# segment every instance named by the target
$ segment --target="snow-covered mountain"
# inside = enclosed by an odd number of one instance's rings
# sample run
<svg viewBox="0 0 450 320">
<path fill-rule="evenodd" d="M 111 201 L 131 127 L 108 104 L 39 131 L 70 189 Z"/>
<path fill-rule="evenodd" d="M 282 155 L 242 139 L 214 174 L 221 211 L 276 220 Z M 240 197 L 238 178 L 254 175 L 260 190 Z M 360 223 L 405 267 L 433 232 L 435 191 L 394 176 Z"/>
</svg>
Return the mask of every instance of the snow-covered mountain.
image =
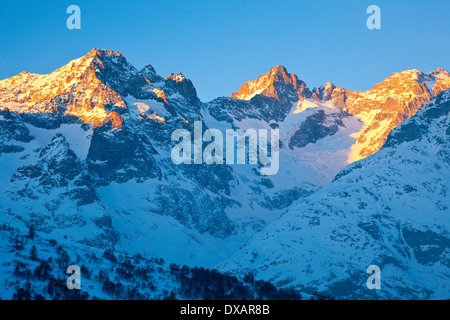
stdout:
<svg viewBox="0 0 450 320">
<path fill-rule="evenodd" d="M 288 212 L 256 236 L 228 261 L 219 266 L 222 271 L 254 272 L 258 278 L 266 279 L 281 287 L 293 286 L 311 292 L 316 290 L 340 298 L 379 298 L 412 299 L 435 298 L 444 299 L 449 297 L 450 259 L 450 202 L 448 197 L 450 177 L 450 89 L 441 92 L 411 118 L 394 129 L 379 152 L 348 166 L 338 174 L 332 183 L 290 208 Z M 378 265 L 381 269 L 381 290 L 369 290 L 366 285 L 368 275 L 365 270 L 371 265 Z"/>
<path fill-rule="evenodd" d="M 436 100 L 450 85 L 450 75 L 441 68 L 426 75 L 416 70 L 394 74 L 367 92 L 342 90 L 329 83 L 322 87 L 310 90 L 304 82 L 281 66 L 276 66 L 255 80 L 245 82 L 238 92 L 204 103 L 198 97 L 193 83 L 181 73 L 161 77 L 150 64 L 138 71 L 120 52 L 93 49 L 85 56 L 75 60 L 45 76 L 24 72 L 0 82 L 0 222 L 24 231 L 32 226 L 40 237 L 55 240 L 63 246 L 79 245 L 104 250 L 113 250 L 119 254 L 163 258 L 169 262 L 210 267 L 228 259 L 248 240 L 273 223 L 289 209 L 331 183 L 335 176 L 350 163 L 364 158 L 380 149 L 392 129 L 415 114 L 423 105 Z M 279 171 L 276 175 L 263 176 L 259 165 L 175 164 L 171 161 L 172 133 L 177 129 L 185 129 L 193 133 L 195 121 L 201 121 L 203 132 L 208 129 L 280 129 Z"/>
<path fill-rule="evenodd" d="M 192 121 L 200 119 L 200 103 L 190 81 L 179 75 L 165 79 L 153 77 L 155 87 L 146 77 L 153 69 L 148 65 L 142 72 L 135 70 L 120 53 L 103 50 L 92 50 L 89 54 L 45 76 L 21 74 L 0 83 L 2 95 L 2 153 L 0 160 L 2 166 L 1 203 L 2 219 L 16 224 L 35 225 L 36 229 L 58 239 L 64 238 L 81 243 L 133 253 L 138 252 L 171 260 L 202 261 L 207 264 L 217 242 L 234 234 L 236 226 L 225 214 L 225 208 L 237 205 L 229 196 L 229 181 L 234 179 L 228 166 L 175 166 L 170 159 L 172 132 L 177 128 L 186 128 L 192 131 Z"/>
</svg>

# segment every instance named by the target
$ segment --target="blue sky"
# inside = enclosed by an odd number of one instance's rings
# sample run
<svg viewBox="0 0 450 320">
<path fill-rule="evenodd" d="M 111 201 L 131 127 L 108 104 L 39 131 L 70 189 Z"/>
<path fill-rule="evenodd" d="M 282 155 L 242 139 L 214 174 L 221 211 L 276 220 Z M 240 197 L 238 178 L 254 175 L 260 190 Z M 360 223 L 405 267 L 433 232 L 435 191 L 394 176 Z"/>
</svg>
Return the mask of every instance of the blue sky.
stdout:
<svg viewBox="0 0 450 320">
<path fill-rule="evenodd" d="M 205 101 L 237 91 L 244 81 L 253 79 L 273 66 L 281 64 L 304 81 L 311 89 L 329 81 L 351 90 L 367 90 L 394 72 L 416 68 L 426 73 L 439 67 L 450 70 L 450 0 L 416 1 L 404 0 L 388 1 L 342 0 L 338 1 L 264 0 L 214 0 L 78 1 L 0 1 L 0 80 L 23 72 L 48 73 L 70 61 L 85 54 L 94 47 L 120 51 L 138 70 L 150 62 L 159 74 L 166 76 L 171 72 L 181 72 L 193 81 L 201 100 Z M 69 30 L 65 27 L 68 15 L 65 8 L 76 3 L 81 9 L 81 30 Z M 366 29 L 367 7 L 376 3 L 381 9 L 381 30 Z"/>
</svg>

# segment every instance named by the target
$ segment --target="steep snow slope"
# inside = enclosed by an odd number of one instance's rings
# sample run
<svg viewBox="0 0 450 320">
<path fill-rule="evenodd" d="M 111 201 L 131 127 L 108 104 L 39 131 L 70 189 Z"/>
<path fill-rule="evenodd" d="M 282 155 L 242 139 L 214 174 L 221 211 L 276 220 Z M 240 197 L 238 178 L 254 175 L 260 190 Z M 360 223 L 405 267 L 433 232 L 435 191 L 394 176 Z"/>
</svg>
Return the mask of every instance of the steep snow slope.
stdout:
<svg viewBox="0 0 450 320">
<path fill-rule="evenodd" d="M 257 277 L 269 280 L 282 287 L 293 286 L 311 292 L 317 291 L 341 298 L 449 298 L 450 289 L 448 280 L 450 276 L 450 206 L 449 195 L 450 167 L 450 89 L 442 92 L 414 116 L 393 130 L 384 146 L 379 152 L 352 164 L 340 172 L 332 183 L 289 209 L 287 213 L 256 236 L 228 261 L 220 265 L 222 271 L 233 271 L 239 274 L 249 271 L 255 272 Z M 370 290 L 366 287 L 367 267 L 374 264 L 381 268 L 382 290 Z"/>
</svg>

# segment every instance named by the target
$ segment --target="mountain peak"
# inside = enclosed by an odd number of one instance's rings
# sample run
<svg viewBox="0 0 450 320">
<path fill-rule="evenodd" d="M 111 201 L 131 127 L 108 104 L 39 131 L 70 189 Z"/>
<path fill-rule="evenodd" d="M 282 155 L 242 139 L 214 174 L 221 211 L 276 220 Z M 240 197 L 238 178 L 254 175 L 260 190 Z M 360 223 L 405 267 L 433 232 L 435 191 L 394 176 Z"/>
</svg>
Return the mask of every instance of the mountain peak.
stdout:
<svg viewBox="0 0 450 320">
<path fill-rule="evenodd" d="M 120 52 L 111 50 L 95 48 L 94 48 L 90 50 L 86 56 L 98 56 L 109 55 L 123 57 L 123 56 Z"/>
<path fill-rule="evenodd" d="M 120 52 L 104 49 L 93 48 L 85 55 L 77 59 L 71 61 L 66 65 L 70 65 L 74 63 L 84 67 L 91 68 L 95 67 L 95 65 L 99 65 L 100 65 L 100 67 L 105 59 L 109 59 L 111 57 L 119 57 L 123 59 L 125 59 L 123 55 Z M 82 63 L 77 63 L 77 62 L 81 62 Z"/>
<path fill-rule="evenodd" d="M 41 75 L 23 72 L 15 77 L 9 78 L 0 82 L 0 101 L 7 99 L 6 106 L 15 112 L 36 113 L 50 113 L 65 114 L 75 116 L 87 123 L 98 125 L 107 117 L 109 111 L 105 109 L 105 105 L 125 109 L 126 105 L 121 96 L 134 95 L 149 97 L 152 92 L 144 92 L 145 79 L 135 68 L 128 63 L 121 53 L 109 50 L 94 48 L 85 55 L 77 59 L 70 61 L 65 65 L 49 74 Z M 8 98 L 11 94 L 13 98 Z"/>
<path fill-rule="evenodd" d="M 309 90 L 304 82 L 298 79 L 295 74 L 290 74 L 285 67 L 281 65 L 274 66 L 266 73 L 259 76 L 256 80 L 246 81 L 242 87 L 240 88 L 238 92 L 233 92 L 231 97 L 242 100 L 250 100 L 255 96 L 261 94 L 268 97 L 274 98 L 278 100 L 280 99 L 279 95 L 280 91 L 289 92 L 297 91 L 300 97 L 304 95 L 309 96 Z"/>
<path fill-rule="evenodd" d="M 438 70 L 432 71 L 429 74 L 436 77 L 440 79 L 445 79 L 450 77 L 450 73 L 443 69 L 443 68 L 440 67 L 436 69 Z"/>
<path fill-rule="evenodd" d="M 142 72 L 145 70 L 148 72 L 150 72 L 156 74 L 156 71 L 153 66 L 149 63 L 142 69 L 141 73 Z"/>
<path fill-rule="evenodd" d="M 174 74 L 172 73 L 165 78 L 165 85 L 181 95 L 185 98 L 191 103 L 195 105 L 199 105 L 200 103 L 196 90 L 191 80 L 188 79 L 181 73 Z"/>
<path fill-rule="evenodd" d="M 170 75 L 165 78 L 165 80 L 169 80 L 170 79 L 176 82 L 181 82 L 186 81 L 186 80 L 185 76 L 181 73 L 177 73 L 176 76 L 174 73 L 170 73 Z"/>
<path fill-rule="evenodd" d="M 268 73 L 270 74 L 279 75 L 283 75 L 290 76 L 290 75 L 287 70 L 283 65 L 278 65 L 271 68 Z"/>
<path fill-rule="evenodd" d="M 163 78 L 158 74 L 157 73 L 153 66 L 149 63 L 140 71 L 152 84 L 159 82 L 163 80 Z"/>
</svg>

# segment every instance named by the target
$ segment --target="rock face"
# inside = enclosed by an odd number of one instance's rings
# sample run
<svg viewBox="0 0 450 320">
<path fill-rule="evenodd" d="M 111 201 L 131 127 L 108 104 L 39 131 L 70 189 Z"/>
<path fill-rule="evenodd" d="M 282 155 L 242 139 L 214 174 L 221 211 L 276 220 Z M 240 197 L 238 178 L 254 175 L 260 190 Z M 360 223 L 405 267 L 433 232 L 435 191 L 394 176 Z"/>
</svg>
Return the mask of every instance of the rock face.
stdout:
<svg viewBox="0 0 450 320">
<path fill-rule="evenodd" d="M 450 77 L 446 71 L 439 69 L 427 75 L 415 70 L 394 74 L 367 92 L 352 92 L 330 84 L 310 90 L 304 82 L 281 66 L 274 67 L 254 81 L 248 81 L 231 97 L 221 97 L 207 103 L 201 102 L 191 81 L 179 72 L 162 78 L 149 63 L 140 72 L 118 52 L 94 49 L 85 56 L 75 60 L 47 75 L 39 75 L 25 72 L 0 82 L 0 221 L 24 228 L 31 226 L 42 235 L 59 242 L 110 249 L 130 255 L 138 253 L 151 257 L 163 257 L 166 261 L 194 265 L 211 266 L 228 258 L 248 240 L 275 221 L 283 221 L 286 211 L 300 203 L 307 203 L 339 174 L 333 185 L 340 184 L 348 164 L 374 153 L 381 148 L 391 130 L 416 114 L 423 105 L 445 100 Z M 201 121 L 203 133 L 208 129 L 280 129 L 279 172 L 272 176 L 262 176 L 260 165 L 175 164 L 171 161 L 172 133 L 177 129 L 186 129 L 193 134 L 195 121 Z M 430 130 L 429 123 L 414 124 L 410 120 L 398 128 L 405 134 L 389 137 L 385 148 L 413 139 Z M 402 234 L 417 251 L 422 245 L 415 236 L 419 226 L 415 225 Z M 413 196 L 422 186 L 406 182 L 398 191 Z M 436 230 L 421 229 L 425 238 L 435 239 Z M 359 201 L 355 210 L 362 210 L 370 204 L 366 201 Z M 298 282 L 275 278 L 279 285 Z M 447 159 L 446 150 L 441 151 L 438 159 Z M 325 203 L 325 207 L 334 212 L 334 203 Z M 313 225 L 319 221 L 318 216 L 307 220 Z M 373 176 L 377 177 L 383 170 L 381 165 Z M 352 187 L 362 189 L 357 180 Z M 379 213 L 376 206 L 367 211 Z M 433 119 L 436 111 L 430 111 L 429 118 Z M 391 224 L 398 220 L 389 220 L 382 223 Z"/>
<path fill-rule="evenodd" d="M 415 114 L 391 132 L 381 150 L 371 156 L 350 165 L 339 173 L 331 184 L 293 206 L 280 218 L 255 237 L 227 262 L 220 265 L 221 271 L 253 271 L 257 277 L 269 280 L 282 287 L 294 286 L 312 292 L 316 290 L 340 298 L 366 298 L 439 299 L 448 298 L 449 289 L 449 275 L 450 225 L 448 217 L 450 211 L 448 178 L 450 174 L 450 88 L 435 97 Z M 381 269 L 381 290 L 369 290 L 366 286 L 367 275 L 366 270 L 369 265 L 378 265 Z"/>
<path fill-rule="evenodd" d="M 266 121 L 282 121 L 292 109 L 292 102 L 298 100 L 302 101 L 306 98 L 310 97 L 310 91 L 304 82 L 299 80 L 296 75 L 288 73 L 285 67 L 281 66 L 276 66 L 267 73 L 262 75 L 255 80 L 245 82 L 238 92 L 234 92 L 230 97 L 243 100 L 249 100 L 259 107 L 261 117 Z"/>
<path fill-rule="evenodd" d="M 323 110 L 318 110 L 318 111 L 305 119 L 305 120 L 291 138 L 289 142 L 289 148 L 292 149 L 295 147 L 301 148 L 304 147 L 310 143 L 316 143 L 320 139 L 324 138 L 327 136 L 331 136 L 338 132 L 339 128 L 345 126 L 342 120 L 342 118 L 346 116 L 344 113 L 335 113 L 328 117 Z M 334 124 L 330 123 L 330 122 L 334 121 Z"/>
</svg>

